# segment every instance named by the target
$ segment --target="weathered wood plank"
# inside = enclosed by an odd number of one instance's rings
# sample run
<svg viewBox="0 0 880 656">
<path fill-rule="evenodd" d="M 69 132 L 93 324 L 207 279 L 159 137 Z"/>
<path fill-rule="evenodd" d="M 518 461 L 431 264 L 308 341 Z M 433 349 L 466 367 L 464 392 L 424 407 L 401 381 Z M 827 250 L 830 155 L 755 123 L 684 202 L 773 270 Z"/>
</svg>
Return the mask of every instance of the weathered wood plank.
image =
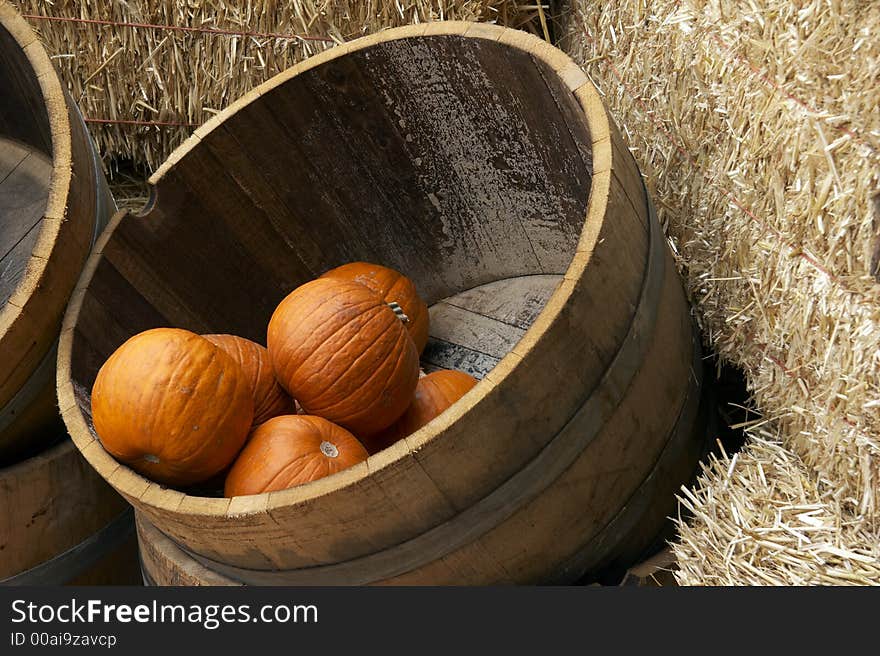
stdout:
<svg viewBox="0 0 880 656">
<path fill-rule="evenodd" d="M 0 185 L 31 152 L 30 148 L 6 138 L 0 137 Z"/>
<path fill-rule="evenodd" d="M 428 372 L 440 369 L 456 369 L 481 379 L 512 349 L 538 315 L 561 280 L 561 275 L 533 275 L 500 280 L 473 288 L 443 299 L 430 307 L 430 337 L 421 361 L 423 369 Z"/>
<path fill-rule="evenodd" d="M 8 301 L 24 274 L 36 243 L 48 199 L 50 178 L 52 167 L 51 160 L 19 143 L 0 138 L 0 227 L 0 307 Z"/>
<path fill-rule="evenodd" d="M 52 140 L 46 108 L 39 82 L 25 51 L 22 40 L 36 38 L 26 33 L 27 27 L 19 28 L 24 21 L 15 14 L 15 9 L 9 7 L 8 15 L 0 16 L 3 22 L 0 26 L 0 87 L 3 91 L 3 101 L 0 105 L 0 136 L 9 137 L 24 143 L 44 153 L 50 153 Z"/>
<path fill-rule="evenodd" d="M 461 308 L 442 301 L 430 307 L 430 318 L 431 334 L 447 342 L 482 352 L 499 360 L 507 354 L 524 333 L 524 329 L 513 326 L 481 313 Z"/>
<path fill-rule="evenodd" d="M 51 160 L 36 152 L 29 152 L 0 183 L 0 215 L 4 219 L 0 223 L 0 261 L 31 228 L 42 219 L 48 199 L 50 177 L 52 169 Z M 0 159 L 15 160 L 20 158 L 21 145 L 0 139 Z"/>
<path fill-rule="evenodd" d="M 126 504 L 100 477 L 81 456 L 71 442 L 65 441 L 41 454 L 18 465 L 0 470 L 0 549 L 0 580 L 36 566 L 78 544 L 106 525 L 126 508 Z"/>
<path fill-rule="evenodd" d="M 461 371 L 481 380 L 498 364 L 500 358 L 472 349 L 436 338 L 430 336 L 421 359 L 423 370 L 427 373 L 442 369 L 451 369 Z"/>
<path fill-rule="evenodd" d="M 40 232 L 40 219 L 29 228 L 0 260 L 0 306 L 9 301 L 25 274 Z"/>
<path fill-rule="evenodd" d="M 562 275 L 532 275 L 504 279 L 462 291 L 450 297 L 443 299 L 443 303 L 478 313 L 523 330 L 528 329 L 534 321 L 562 280 Z"/>
</svg>

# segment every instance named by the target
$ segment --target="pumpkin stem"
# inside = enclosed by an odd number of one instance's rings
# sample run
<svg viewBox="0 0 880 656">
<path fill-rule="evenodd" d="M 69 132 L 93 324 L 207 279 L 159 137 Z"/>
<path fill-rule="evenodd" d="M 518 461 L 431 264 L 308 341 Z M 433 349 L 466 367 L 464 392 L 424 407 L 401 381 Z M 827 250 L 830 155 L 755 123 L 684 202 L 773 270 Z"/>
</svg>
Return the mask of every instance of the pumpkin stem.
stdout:
<svg viewBox="0 0 880 656">
<path fill-rule="evenodd" d="M 405 324 L 409 322 L 409 318 L 408 317 L 398 303 L 393 301 L 388 303 L 388 305 L 399 319 Z"/>
<path fill-rule="evenodd" d="M 338 451 L 337 447 L 333 444 L 327 441 L 322 441 L 320 445 L 320 450 L 325 456 L 334 458 L 338 456 Z"/>
</svg>

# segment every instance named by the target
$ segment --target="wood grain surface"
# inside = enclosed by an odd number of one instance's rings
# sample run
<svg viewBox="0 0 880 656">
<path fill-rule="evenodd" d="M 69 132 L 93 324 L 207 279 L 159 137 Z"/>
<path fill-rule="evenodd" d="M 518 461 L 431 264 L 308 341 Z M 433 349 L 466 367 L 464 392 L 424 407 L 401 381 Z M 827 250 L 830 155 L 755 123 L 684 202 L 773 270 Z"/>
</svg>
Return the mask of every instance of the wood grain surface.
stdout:
<svg viewBox="0 0 880 656">
<path fill-rule="evenodd" d="M 128 506 L 81 456 L 70 440 L 66 439 L 39 455 L 0 471 L 0 581 L 37 567 L 84 542 L 120 515 Z M 74 581 L 80 584 L 102 583 L 129 584 L 136 582 L 137 560 L 130 544 L 119 547 L 109 546 L 105 549 L 98 545 L 98 561 L 90 567 L 79 568 L 80 560 L 70 561 L 68 572 L 58 572 L 58 578 L 51 583 L 58 585 Z"/>
<path fill-rule="evenodd" d="M 58 411 L 44 401 L 54 395 L 54 369 L 41 366 L 48 358 L 53 358 L 65 307 L 87 257 L 104 209 L 111 203 L 100 195 L 103 181 L 86 128 L 73 102 L 67 97 L 50 59 L 31 29 L 9 1 L 0 1 L 0 89 L 4 89 L 0 109 L 0 274 L 0 434 L 0 465 L 41 446 L 57 421 Z"/>
<path fill-rule="evenodd" d="M 665 521 L 666 501 L 696 463 L 693 444 L 703 440 L 693 408 L 699 384 L 692 371 L 694 339 L 687 304 L 635 164 L 592 84 L 568 57 L 535 37 L 514 30 L 466 23 L 433 23 L 382 32 L 319 54 L 258 87 L 202 126 L 152 177 L 153 200 L 141 215 L 118 214 L 95 248 L 67 312 L 59 352 L 59 400 L 66 424 L 82 454 L 151 524 L 200 559 L 268 579 L 279 570 L 314 580 L 392 582 L 526 582 L 578 574 L 576 562 L 604 562 L 650 541 Z M 157 486 L 116 462 L 104 451 L 91 425 L 87 397 L 103 359 L 134 332 L 159 325 L 175 325 L 203 332 L 233 332 L 262 342 L 271 311 L 291 288 L 351 259 L 373 261 L 406 272 L 432 307 L 432 342 L 426 352 L 427 365 L 453 364 L 478 374 L 482 380 L 448 411 L 409 437 L 339 474 L 288 490 L 231 499 L 212 498 Z M 668 472 L 657 504 L 637 504 L 638 531 L 615 523 L 654 471 Z"/>
</svg>

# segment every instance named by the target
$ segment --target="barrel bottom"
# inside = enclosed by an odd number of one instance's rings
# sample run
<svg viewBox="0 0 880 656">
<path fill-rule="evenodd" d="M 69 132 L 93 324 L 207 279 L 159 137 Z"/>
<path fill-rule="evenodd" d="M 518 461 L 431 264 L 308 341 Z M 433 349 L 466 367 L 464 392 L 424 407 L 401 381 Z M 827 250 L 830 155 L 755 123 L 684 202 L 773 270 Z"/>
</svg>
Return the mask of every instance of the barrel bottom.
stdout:
<svg viewBox="0 0 880 656">
<path fill-rule="evenodd" d="M 471 288 L 436 302 L 429 307 L 430 323 L 429 339 L 421 359 L 422 368 L 427 372 L 439 369 L 456 369 L 481 379 L 510 352 L 533 323 L 563 279 L 562 275 L 538 274 L 505 278 Z"/>
</svg>

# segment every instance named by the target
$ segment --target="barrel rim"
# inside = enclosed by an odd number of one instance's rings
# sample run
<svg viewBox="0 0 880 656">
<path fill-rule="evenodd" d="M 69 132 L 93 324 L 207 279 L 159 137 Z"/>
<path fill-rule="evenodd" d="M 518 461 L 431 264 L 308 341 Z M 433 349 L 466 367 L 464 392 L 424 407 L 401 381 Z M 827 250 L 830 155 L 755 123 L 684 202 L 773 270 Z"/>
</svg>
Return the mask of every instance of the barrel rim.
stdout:
<svg viewBox="0 0 880 656">
<path fill-rule="evenodd" d="M 595 85 L 567 54 L 538 37 L 516 29 L 485 23 L 458 21 L 439 21 L 393 28 L 330 48 L 289 68 L 248 92 L 203 124 L 175 150 L 148 180 L 151 187 L 150 202 L 137 214 L 122 210 L 114 215 L 96 243 L 83 270 L 66 311 L 60 339 L 57 374 L 59 408 L 72 439 L 88 462 L 119 492 L 134 504 L 156 512 L 179 516 L 183 502 L 187 516 L 240 517 L 270 513 L 275 509 L 295 506 L 329 494 L 342 492 L 378 471 L 407 458 L 443 433 L 445 428 L 476 408 L 480 401 L 518 366 L 548 331 L 568 301 L 589 262 L 604 223 L 612 175 L 612 139 L 609 117 Z M 489 40 L 526 52 L 551 68 L 579 103 L 592 139 L 593 172 L 587 208 L 576 249 L 560 284 L 524 335 L 490 372 L 446 412 L 411 435 L 360 463 L 338 473 L 286 490 L 229 498 L 195 497 L 150 480 L 114 459 L 103 447 L 79 409 L 73 387 L 72 352 L 74 333 L 85 295 L 103 255 L 104 248 L 122 219 L 145 217 L 158 199 L 157 187 L 165 175 L 210 132 L 270 90 L 307 71 L 345 55 L 390 41 L 423 36 L 456 36 Z"/>
<path fill-rule="evenodd" d="M 0 0 L 0 27 L 7 31 L 23 52 L 38 81 L 46 110 L 51 135 L 52 161 L 47 203 L 39 233 L 24 274 L 9 299 L 0 309 L 0 352 L 8 335 L 15 332 L 17 326 L 27 321 L 32 314 L 45 314 L 45 308 L 33 308 L 31 301 L 52 266 L 53 255 L 62 248 L 58 238 L 65 220 L 73 173 L 72 131 L 65 92 L 48 54 L 27 22 L 10 3 Z M 54 341 L 55 334 L 44 346 L 46 352 Z"/>
</svg>

